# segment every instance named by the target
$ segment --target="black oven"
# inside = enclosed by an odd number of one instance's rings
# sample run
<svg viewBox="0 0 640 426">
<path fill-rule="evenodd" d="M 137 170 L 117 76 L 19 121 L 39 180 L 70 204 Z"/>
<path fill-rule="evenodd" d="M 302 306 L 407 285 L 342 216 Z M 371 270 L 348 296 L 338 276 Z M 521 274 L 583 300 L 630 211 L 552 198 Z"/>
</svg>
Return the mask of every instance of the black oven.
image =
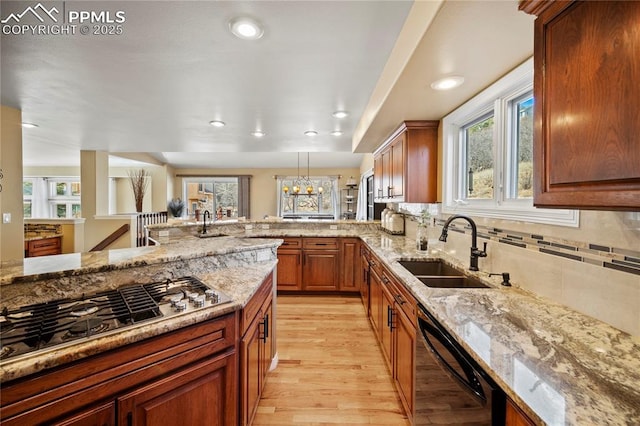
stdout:
<svg viewBox="0 0 640 426">
<path fill-rule="evenodd" d="M 505 416 L 506 398 L 504 393 L 453 338 L 435 318 L 420 304 L 418 314 L 418 341 L 416 345 L 416 392 L 414 425 L 446 424 L 465 425 L 505 425 Z"/>
</svg>

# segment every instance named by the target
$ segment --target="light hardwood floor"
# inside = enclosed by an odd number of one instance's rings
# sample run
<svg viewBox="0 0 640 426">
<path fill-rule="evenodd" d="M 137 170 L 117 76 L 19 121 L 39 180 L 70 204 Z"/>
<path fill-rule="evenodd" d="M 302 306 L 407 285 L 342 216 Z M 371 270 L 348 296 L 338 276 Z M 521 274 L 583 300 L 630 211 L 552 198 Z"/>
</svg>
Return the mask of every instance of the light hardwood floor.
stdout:
<svg viewBox="0 0 640 426">
<path fill-rule="evenodd" d="M 359 297 L 339 296 L 287 296 L 279 295 L 277 301 L 277 339 L 279 362 L 277 369 L 269 373 L 264 390 L 253 425 L 294 425 L 298 426 L 363 424 L 370 425 L 409 425 L 394 388 L 393 383 Z"/>
</svg>

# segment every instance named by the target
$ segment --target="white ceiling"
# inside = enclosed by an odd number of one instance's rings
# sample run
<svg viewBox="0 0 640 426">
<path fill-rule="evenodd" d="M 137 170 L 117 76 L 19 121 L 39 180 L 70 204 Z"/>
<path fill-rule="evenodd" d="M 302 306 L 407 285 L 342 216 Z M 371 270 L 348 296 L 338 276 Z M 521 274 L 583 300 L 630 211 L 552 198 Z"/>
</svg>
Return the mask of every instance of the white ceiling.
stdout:
<svg viewBox="0 0 640 426">
<path fill-rule="evenodd" d="M 118 152 L 146 152 L 159 162 L 179 167 L 291 167 L 297 152 L 311 152 L 311 167 L 358 167 L 363 157 L 350 151 L 371 152 L 402 119 L 438 119 L 532 54 L 533 18 L 517 10 L 517 1 L 457 1 L 417 3 L 397 1 L 139 1 L 45 2 L 47 6 L 58 4 L 60 8 L 126 12 L 122 35 L 107 36 L 91 35 L 47 36 L 1 35 L 1 104 L 22 109 L 23 121 L 38 123 L 39 128 L 23 130 L 24 165 L 79 165 L 79 149 Z M 264 38 L 253 42 L 236 39 L 227 29 L 229 20 L 240 15 L 248 15 L 265 24 Z M 465 74 L 466 84 L 450 93 L 436 93 L 428 87 L 433 78 L 450 72 Z M 36 1 L 7 2 L 0 2 L 2 20 L 12 12 L 21 12 Z M 351 112 L 347 119 L 335 119 L 330 113 L 341 108 Z M 228 124 L 220 129 L 207 124 L 217 118 Z M 258 128 L 268 134 L 259 140 L 249 134 Z M 311 128 L 320 133 L 311 139 L 302 133 Z M 332 130 L 343 130 L 342 137 L 328 135 Z M 385 65 L 390 54 L 395 63 Z"/>
</svg>

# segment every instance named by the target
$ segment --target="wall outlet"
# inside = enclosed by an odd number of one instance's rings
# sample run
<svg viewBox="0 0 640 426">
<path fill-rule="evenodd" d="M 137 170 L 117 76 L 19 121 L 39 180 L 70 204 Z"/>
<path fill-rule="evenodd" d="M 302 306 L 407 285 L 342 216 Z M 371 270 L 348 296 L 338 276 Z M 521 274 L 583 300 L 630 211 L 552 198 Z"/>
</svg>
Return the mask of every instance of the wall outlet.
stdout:
<svg viewBox="0 0 640 426">
<path fill-rule="evenodd" d="M 271 258 L 271 254 L 269 252 L 263 251 L 259 251 L 257 252 L 256 261 L 259 262 L 266 261 L 270 259 Z"/>
<path fill-rule="evenodd" d="M 11 213 L 4 213 L 3 212 L 2 217 L 3 224 L 7 224 L 11 223 Z"/>
</svg>

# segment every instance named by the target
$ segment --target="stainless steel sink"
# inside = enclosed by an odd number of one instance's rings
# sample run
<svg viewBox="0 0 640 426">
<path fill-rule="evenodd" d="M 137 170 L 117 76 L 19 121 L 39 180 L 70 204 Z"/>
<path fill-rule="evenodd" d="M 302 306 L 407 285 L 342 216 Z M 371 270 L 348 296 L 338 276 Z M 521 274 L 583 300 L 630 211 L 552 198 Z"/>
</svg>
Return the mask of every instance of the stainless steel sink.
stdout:
<svg viewBox="0 0 640 426">
<path fill-rule="evenodd" d="M 415 276 L 459 276 L 463 275 L 459 270 L 441 261 L 399 261 L 400 265 L 402 266 Z"/>
<path fill-rule="evenodd" d="M 489 286 L 474 278 L 463 276 L 444 276 L 440 277 L 418 277 L 420 281 L 424 283 L 426 286 L 434 288 L 489 288 Z"/>
<path fill-rule="evenodd" d="M 435 260 L 422 261 L 408 260 L 402 260 L 398 263 L 405 268 L 428 287 L 437 288 L 489 288 L 489 286 L 483 283 L 477 278 L 467 276 L 459 270 L 441 261 Z"/>
</svg>

